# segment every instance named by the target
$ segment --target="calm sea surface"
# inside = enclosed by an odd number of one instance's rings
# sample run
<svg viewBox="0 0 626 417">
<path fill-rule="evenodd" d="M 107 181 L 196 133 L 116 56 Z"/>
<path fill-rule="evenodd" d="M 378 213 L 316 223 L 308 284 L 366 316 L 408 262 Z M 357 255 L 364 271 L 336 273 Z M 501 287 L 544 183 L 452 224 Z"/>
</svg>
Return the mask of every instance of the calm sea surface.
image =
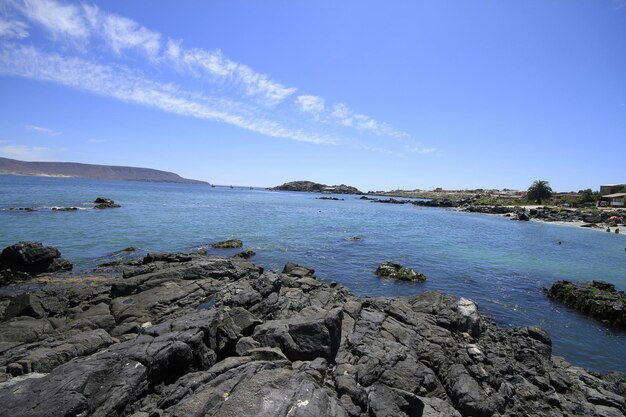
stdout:
<svg viewBox="0 0 626 417">
<path fill-rule="evenodd" d="M 626 371 L 626 332 L 609 328 L 546 298 L 540 290 L 558 279 L 581 280 L 601 279 L 613 283 L 622 290 L 626 289 L 626 236 L 574 227 L 534 222 L 515 222 L 503 217 L 462 213 L 451 210 L 400 205 L 377 204 L 359 200 L 354 196 L 340 196 L 344 201 L 318 200 L 319 194 L 279 192 L 195 185 L 4 176 L 0 176 L 0 248 L 22 240 L 35 240 L 56 247 L 79 269 L 93 268 L 124 247 L 135 246 L 141 254 L 150 251 L 190 251 L 215 241 L 236 238 L 243 240 L 244 248 L 256 251 L 255 262 L 267 268 L 280 269 L 288 260 L 312 267 L 322 281 L 337 281 L 362 296 L 408 296 L 423 291 L 436 289 L 475 300 L 482 312 L 504 326 L 539 325 L 548 330 L 553 339 L 554 352 L 576 365 L 599 371 L 614 370 Z M 428 280 L 423 284 L 380 280 L 373 273 L 377 265 L 384 260 L 393 260 L 427 274 Z M 122 205 L 120 209 L 93 210 L 91 202 L 98 196 L 111 198 Z M 74 212 L 57 212 L 49 209 L 69 206 L 83 208 Z M 7 211 L 12 207 L 30 207 L 41 209 L 35 212 Z M 210 253 L 233 254 L 238 251 L 211 250 Z M 360 236 L 361 240 L 349 240 L 353 236 Z"/>
</svg>

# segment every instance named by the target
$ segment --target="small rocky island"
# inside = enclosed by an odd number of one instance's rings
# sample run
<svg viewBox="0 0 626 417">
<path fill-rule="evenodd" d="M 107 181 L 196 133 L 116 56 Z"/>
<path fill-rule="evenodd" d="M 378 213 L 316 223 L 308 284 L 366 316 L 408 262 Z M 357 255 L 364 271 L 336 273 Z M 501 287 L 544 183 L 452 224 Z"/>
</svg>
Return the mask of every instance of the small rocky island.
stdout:
<svg viewBox="0 0 626 417">
<path fill-rule="evenodd" d="M 288 191 L 311 192 L 338 194 L 364 194 L 355 187 L 342 184 L 330 186 L 309 181 L 293 181 L 268 189 L 274 191 Z"/>
<path fill-rule="evenodd" d="M 244 259 L 222 256 L 152 253 L 143 258 L 78 274 L 46 273 L 0 290 L 0 402 L 3 415 L 14 417 L 87 416 L 169 417 L 190 416 L 362 417 L 469 416 L 625 416 L 626 374 L 616 372 L 601 374 L 588 372 L 552 355 L 551 337 L 539 327 L 501 328 L 480 314 L 475 303 L 438 292 L 425 292 L 411 298 L 359 298 L 337 283 L 317 281 L 312 269 L 289 263 L 282 272 L 266 271 Z"/>
</svg>

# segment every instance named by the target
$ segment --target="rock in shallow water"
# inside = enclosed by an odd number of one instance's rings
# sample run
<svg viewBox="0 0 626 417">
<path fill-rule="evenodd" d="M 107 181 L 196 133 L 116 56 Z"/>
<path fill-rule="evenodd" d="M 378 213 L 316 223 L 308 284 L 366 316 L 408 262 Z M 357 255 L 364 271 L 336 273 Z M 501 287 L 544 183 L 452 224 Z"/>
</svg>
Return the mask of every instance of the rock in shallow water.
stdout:
<svg viewBox="0 0 626 417">
<path fill-rule="evenodd" d="M 40 369 L 48 375 L 0 385 L 0 403 L 7 415 L 16 416 L 303 416 L 392 417 L 413 416 L 624 415 L 623 387 L 626 376 L 619 373 L 603 376 L 593 375 L 551 355 L 551 338 L 541 328 L 503 329 L 480 315 L 475 303 L 437 292 L 422 293 L 412 298 L 359 298 L 337 284 L 325 285 L 315 280 L 311 271 L 295 264 L 282 273 L 266 271 L 242 259 L 221 257 L 158 255 L 145 264 L 124 266 L 124 277 L 90 283 L 54 281 L 27 298 L 41 305 L 40 317 L 4 317 L 0 325 L 0 378 L 14 382 L 12 373 L 27 377 Z"/>
<path fill-rule="evenodd" d="M 73 269 L 72 264 L 65 259 L 61 258 L 59 250 L 53 247 L 44 246 L 39 242 L 31 242 L 25 241 L 6 247 L 0 254 L 0 269 L 8 269 L 17 273 L 21 272 L 33 275 Z"/>
<path fill-rule="evenodd" d="M 426 276 L 423 274 L 417 272 L 410 268 L 405 268 L 399 264 L 387 261 L 382 263 L 377 267 L 376 271 L 376 275 L 382 277 L 386 277 L 400 280 L 405 281 L 417 281 L 422 282 L 426 280 Z"/>
<path fill-rule="evenodd" d="M 626 329 L 626 294 L 622 291 L 617 291 L 614 285 L 601 281 L 593 281 L 590 283 L 579 284 L 563 280 L 552 285 L 550 289 L 544 289 L 544 293 L 551 298 L 557 300 L 590 316 L 609 324 Z"/>
</svg>

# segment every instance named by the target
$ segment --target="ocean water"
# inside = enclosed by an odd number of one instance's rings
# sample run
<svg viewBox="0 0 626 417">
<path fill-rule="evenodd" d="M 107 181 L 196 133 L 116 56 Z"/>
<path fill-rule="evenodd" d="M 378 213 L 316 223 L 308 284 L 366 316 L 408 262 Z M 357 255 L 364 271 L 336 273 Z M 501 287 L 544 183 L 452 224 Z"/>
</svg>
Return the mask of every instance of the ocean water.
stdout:
<svg viewBox="0 0 626 417">
<path fill-rule="evenodd" d="M 88 269 L 117 256 L 116 252 L 128 246 L 138 248 L 138 255 L 151 251 L 191 251 L 215 241 L 236 238 L 243 240 L 245 248 L 258 252 L 253 261 L 267 268 L 280 270 L 286 262 L 292 261 L 314 268 L 322 281 L 338 281 L 360 296 L 409 296 L 427 290 L 439 290 L 475 300 L 481 312 L 503 326 L 540 325 L 552 335 L 554 353 L 576 365 L 599 371 L 615 370 L 626 371 L 626 332 L 605 326 L 545 297 L 540 290 L 559 279 L 586 281 L 599 278 L 626 290 L 626 236 L 574 227 L 535 222 L 516 222 L 504 217 L 464 213 L 446 209 L 370 203 L 349 195 L 340 196 L 344 201 L 318 200 L 319 194 L 276 192 L 254 189 L 156 183 L 6 176 L 0 176 L 0 247 L 23 240 L 36 240 L 59 248 L 63 256 L 71 260 L 77 269 Z M 386 260 L 395 261 L 427 275 L 426 283 L 397 282 L 376 277 L 374 271 L 379 263 Z M 95 197 L 109 197 L 121 205 L 121 209 L 91 210 Z M 51 207 L 79 206 L 79 211 L 57 212 Z M 235 254 L 238 250 L 208 249 L 210 253 Z M 36 212 L 9 211 L 16 207 L 34 207 Z"/>
</svg>

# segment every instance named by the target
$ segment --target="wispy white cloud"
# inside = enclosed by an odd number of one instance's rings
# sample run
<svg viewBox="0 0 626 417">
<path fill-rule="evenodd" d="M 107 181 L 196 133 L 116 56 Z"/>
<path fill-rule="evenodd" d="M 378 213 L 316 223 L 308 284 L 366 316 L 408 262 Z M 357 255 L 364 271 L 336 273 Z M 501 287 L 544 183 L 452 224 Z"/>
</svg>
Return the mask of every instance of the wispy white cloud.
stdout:
<svg viewBox="0 0 626 417">
<path fill-rule="evenodd" d="M 201 98 L 186 92 L 171 84 L 163 84 L 146 79 L 127 70 L 109 67 L 77 58 L 66 58 L 56 54 L 50 54 L 42 52 L 33 47 L 13 46 L 5 46 L 0 51 L 0 74 L 12 75 L 53 82 L 98 94 L 159 109 L 180 115 L 219 121 L 269 136 L 313 143 L 331 143 L 332 140 L 297 129 L 288 128 L 275 121 L 266 119 L 256 114 L 244 111 L 237 112 L 239 106 L 235 103 Z"/>
<path fill-rule="evenodd" d="M 416 147 L 412 147 L 406 148 L 408 152 L 412 153 L 425 154 L 423 155 L 435 153 L 437 149 L 432 147 L 426 147 L 414 146 Z"/>
<path fill-rule="evenodd" d="M 319 120 L 320 116 L 325 109 L 325 100 L 319 96 L 309 95 L 301 95 L 296 98 L 296 102 L 302 112 L 308 113 L 312 115 L 315 120 Z"/>
<path fill-rule="evenodd" d="M 257 96 L 267 101 L 268 104 L 277 104 L 295 92 L 297 88 L 286 87 L 279 83 L 273 81 L 265 75 L 256 72 L 246 65 L 235 62 L 223 56 L 222 51 L 207 51 L 200 49 L 183 50 L 181 41 L 169 40 L 166 47 L 165 56 L 170 61 L 178 68 L 186 71 L 196 77 L 208 77 L 218 80 L 226 80 L 241 84 L 247 96 Z"/>
<path fill-rule="evenodd" d="M 51 0 L 17 0 L 13 2 L 22 12 L 29 19 L 43 26 L 56 35 L 63 35 L 78 38 L 84 38 L 89 35 L 89 31 L 82 16 L 80 7 L 74 5 L 61 3 Z"/>
<path fill-rule="evenodd" d="M 85 18 L 89 22 L 92 31 L 100 35 L 111 49 L 118 55 L 122 53 L 125 49 L 136 48 L 143 50 L 151 57 L 156 57 L 161 47 L 161 35 L 142 26 L 130 19 L 101 11 L 96 5 L 84 5 L 83 8 Z"/>
<path fill-rule="evenodd" d="M 20 145 L 5 145 L 0 147 L 0 156 L 8 158 L 29 161 L 36 161 L 45 159 L 49 159 L 52 155 L 53 151 L 49 148 L 43 147 L 35 147 Z"/>
<path fill-rule="evenodd" d="M 31 125 L 27 125 L 26 128 L 37 132 L 41 134 L 52 136 L 56 136 L 61 135 L 62 132 L 56 131 L 52 129 L 38 126 Z"/>
<path fill-rule="evenodd" d="M 348 127 L 353 127 L 359 130 L 368 131 L 379 136 L 387 136 L 397 138 L 407 138 L 411 137 L 407 133 L 397 130 L 385 123 L 376 121 L 376 120 L 366 115 L 354 113 L 348 106 L 342 103 L 337 103 L 331 108 L 330 117 L 338 124 Z"/>
<path fill-rule="evenodd" d="M 328 104 L 323 97 L 315 95 L 298 95 L 295 99 L 286 100 L 297 92 L 297 88 L 284 85 L 242 63 L 231 60 L 219 50 L 208 51 L 200 48 L 184 48 L 182 40 L 171 39 L 126 17 L 110 13 L 97 6 L 83 3 L 66 3 L 61 0 L 4 0 L 3 15 L 0 15 L 0 38 L 12 38 L 15 43 L 27 43 L 38 34 L 30 29 L 39 26 L 52 34 L 52 51 L 59 40 L 70 40 L 61 44 L 62 55 L 43 52 L 32 47 L 16 46 L 8 42 L 0 52 L 0 73 L 54 82 L 74 88 L 187 116 L 223 122 L 268 136 L 315 143 L 338 143 L 337 137 L 351 130 L 343 142 L 353 142 L 349 138 L 357 137 L 366 145 L 376 137 L 396 139 L 368 146 L 373 149 L 385 147 L 423 154 L 431 153 L 430 149 L 416 145 L 410 135 L 374 118 L 354 111 L 344 103 Z M 182 84 L 202 82 L 202 88 L 187 92 L 176 84 L 160 81 L 175 68 Z M 140 66 L 136 53 L 150 58 L 145 66 Z M 336 133 L 319 134 L 315 131 L 332 132 Z"/>
<path fill-rule="evenodd" d="M 245 64 L 235 62 L 225 57 L 220 50 L 208 51 L 200 49 L 183 49 L 180 41 L 168 40 L 162 53 L 161 34 L 144 27 L 133 20 L 104 11 L 94 5 L 78 5 L 66 4 L 52 0 L 8 0 L 28 19 L 43 26 L 55 35 L 62 35 L 72 38 L 79 46 L 89 38 L 101 40 L 118 56 L 128 49 L 142 50 L 153 59 L 169 63 L 195 76 L 203 78 L 209 77 L 210 81 L 227 82 L 241 85 L 243 93 L 248 96 L 259 98 L 264 104 L 276 105 L 294 93 L 297 89 L 293 87 L 287 87 L 272 80 L 266 75 L 257 72 Z"/>
<path fill-rule="evenodd" d="M 28 25 L 20 20 L 6 19 L 0 16 L 0 38 L 19 39 L 25 38 L 29 36 L 28 29 Z"/>
</svg>

